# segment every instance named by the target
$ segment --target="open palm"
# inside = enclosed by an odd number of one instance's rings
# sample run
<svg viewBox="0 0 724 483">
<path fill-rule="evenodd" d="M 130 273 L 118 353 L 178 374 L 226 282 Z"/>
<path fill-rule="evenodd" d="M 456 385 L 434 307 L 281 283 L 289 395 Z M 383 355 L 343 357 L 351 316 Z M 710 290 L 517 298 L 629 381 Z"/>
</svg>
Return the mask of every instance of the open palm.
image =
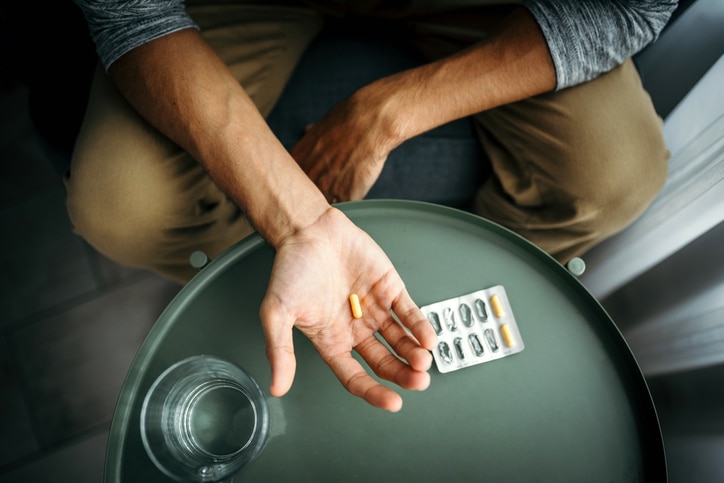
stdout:
<svg viewBox="0 0 724 483">
<path fill-rule="evenodd" d="M 348 391 L 375 406 L 394 411 L 400 410 L 402 401 L 399 395 L 370 376 L 352 354 L 354 349 L 380 378 L 390 381 L 405 389 L 422 390 L 429 385 L 429 368 L 433 359 L 428 351 L 434 346 L 436 336 L 432 328 L 408 294 L 402 280 L 381 248 L 365 233 L 333 207 L 327 214 L 312 226 L 290 237 L 278 247 L 268 290 L 261 307 L 261 315 L 272 372 L 271 393 L 276 396 L 284 395 L 291 386 L 296 368 L 292 331 L 295 326 L 308 337 L 325 361 Z M 348 301 L 350 293 L 359 294 L 364 315 L 358 319 L 353 318 Z M 394 354 L 375 335 L 379 335 L 393 348 Z M 402 324 L 392 317 L 392 310 Z"/>
</svg>

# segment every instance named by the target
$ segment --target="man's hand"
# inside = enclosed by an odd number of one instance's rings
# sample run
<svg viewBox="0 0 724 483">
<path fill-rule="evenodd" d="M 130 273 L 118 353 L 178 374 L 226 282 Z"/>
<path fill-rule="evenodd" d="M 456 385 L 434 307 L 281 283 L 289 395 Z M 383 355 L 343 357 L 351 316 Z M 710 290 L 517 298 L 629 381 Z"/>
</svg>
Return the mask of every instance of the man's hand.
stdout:
<svg viewBox="0 0 724 483">
<path fill-rule="evenodd" d="M 434 330 L 408 294 L 400 277 L 386 255 L 368 235 L 353 224 L 338 210 L 331 208 L 315 224 L 289 237 L 278 247 L 268 289 L 260 310 L 272 372 L 271 394 L 278 397 L 286 394 L 293 381 L 296 365 L 293 344 L 293 328 L 297 327 L 309 338 L 321 356 L 348 391 L 375 406 L 397 412 L 403 403 L 399 394 L 376 381 L 351 354 L 355 350 L 381 379 L 390 381 L 405 389 L 425 390 L 430 382 L 428 371 L 432 362 L 430 351 L 436 342 Z M 358 319 L 353 318 L 348 300 L 350 293 L 358 293 L 364 315 Z M 380 335 L 396 353 L 391 352 L 375 335 Z M 391 316 L 392 309 L 402 324 Z"/>
<path fill-rule="evenodd" d="M 376 88 L 377 84 L 373 84 L 362 89 L 332 108 L 320 121 L 309 127 L 303 136 L 290 152 L 293 157 L 330 202 L 356 200 L 364 198 L 379 176 L 390 151 L 397 146 L 394 118 L 397 113 L 389 112 L 385 97 L 387 93 Z"/>
<path fill-rule="evenodd" d="M 525 8 L 518 8 L 497 22 L 497 29 L 482 37 L 480 41 L 448 57 L 380 79 L 363 87 L 346 100 L 337 105 L 321 120 L 309 128 L 303 137 L 290 151 L 292 156 L 331 202 L 363 199 L 377 179 L 390 152 L 405 141 L 448 122 L 554 89 L 556 84 L 555 72 L 546 42 L 535 20 Z"/>
</svg>

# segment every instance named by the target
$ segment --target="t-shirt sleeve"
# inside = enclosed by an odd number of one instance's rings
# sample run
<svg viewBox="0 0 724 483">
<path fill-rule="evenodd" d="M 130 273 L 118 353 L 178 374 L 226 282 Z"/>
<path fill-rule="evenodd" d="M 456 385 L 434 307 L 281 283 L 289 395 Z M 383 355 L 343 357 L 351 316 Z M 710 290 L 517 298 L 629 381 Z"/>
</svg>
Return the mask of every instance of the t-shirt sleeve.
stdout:
<svg viewBox="0 0 724 483">
<path fill-rule="evenodd" d="M 83 12 L 91 35 L 95 43 L 98 55 L 103 66 L 107 70 L 113 62 L 129 51 L 152 40 L 186 28 L 198 28 L 185 11 L 184 0 L 74 0 Z"/>
<path fill-rule="evenodd" d="M 536 19 L 546 39 L 556 72 L 558 90 L 588 81 L 614 68 L 656 39 L 668 21 L 678 2 L 673 0 L 528 0 L 523 4 Z"/>
</svg>

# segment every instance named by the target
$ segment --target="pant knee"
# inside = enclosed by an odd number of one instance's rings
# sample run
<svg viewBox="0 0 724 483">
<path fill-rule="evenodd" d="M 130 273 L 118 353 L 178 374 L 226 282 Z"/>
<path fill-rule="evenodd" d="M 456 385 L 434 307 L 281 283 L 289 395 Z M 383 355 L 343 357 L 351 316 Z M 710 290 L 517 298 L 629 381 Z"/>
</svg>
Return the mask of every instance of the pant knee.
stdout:
<svg viewBox="0 0 724 483">
<path fill-rule="evenodd" d="M 497 179 L 482 189 L 476 200 L 476 208 L 480 213 L 518 232 L 560 259 L 579 253 L 628 226 L 648 207 L 665 183 L 669 155 L 663 136 L 662 125 L 631 61 L 627 61 L 618 68 L 588 83 L 558 92 L 543 95 L 486 112 L 477 117 L 482 141 L 491 158 Z"/>
<path fill-rule="evenodd" d="M 115 196 L 104 196 L 92 187 L 71 181 L 68 185 L 66 204 L 68 215 L 74 231 L 98 251 L 118 263 L 129 266 L 143 266 L 150 250 L 149 244 L 153 238 L 150 230 L 154 223 L 149 218 L 149 213 L 137 209 L 139 200 L 137 198 L 131 203 L 127 203 Z"/>
<path fill-rule="evenodd" d="M 148 187 L 137 189 L 128 189 L 128 183 L 117 182 L 99 190 L 94 184 L 74 181 L 72 177 L 68 184 L 67 209 L 74 231 L 101 253 L 120 264 L 150 270 L 182 283 L 191 278 L 196 272 L 189 264 L 190 254 L 200 249 L 213 258 L 241 239 L 253 232 L 253 228 L 236 205 L 223 195 L 210 181 L 199 187 L 191 193 Z"/>
<path fill-rule="evenodd" d="M 489 180 L 477 193 L 474 205 L 476 213 L 509 228 L 535 244 L 562 262 L 580 255 L 596 244 L 626 228 L 640 216 L 655 198 L 665 183 L 667 174 L 668 152 L 660 146 L 643 154 L 637 149 L 622 158 L 598 157 L 593 168 L 583 170 L 584 175 L 569 177 L 561 182 L 557 179 L 538 180 L 532 184 L 527 182 L 520 184 L 527 187 L 520 197 L 508 188 L 512 183 L 502 183 L 496 177 Z M 538 192 L 534 197 L 530 192 Z"/>
<path fill-rule="evenodd" d="M 616 153 L 617 159 L 604 159 L 600 161 L 604 169 L 599 173 L 600 180 L 590 180 L 586 188 L 584 199 L 586 207 L 583 218 L 592 217 L 593 232 L 601 239 L 619 232 L 638 218 L 654 200 L 664 185 L 667 177 L 669 153 L 664 144 L 648 141 L 623 152 Z"/>
</svg>

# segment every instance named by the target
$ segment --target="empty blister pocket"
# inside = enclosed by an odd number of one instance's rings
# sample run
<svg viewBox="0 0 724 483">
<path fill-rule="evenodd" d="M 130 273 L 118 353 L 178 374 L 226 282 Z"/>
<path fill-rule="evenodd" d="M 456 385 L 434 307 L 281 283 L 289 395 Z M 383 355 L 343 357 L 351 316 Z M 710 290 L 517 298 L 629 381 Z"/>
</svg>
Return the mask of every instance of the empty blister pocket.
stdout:
<svg viewBox="0 0 724 483">
<path fill-rule="evenodd" d="M 433 353 L 438 370 L 443 373 L 454 371 L 469 366 L 502 358 L 524 350 L 524 344 L 505 289 L 501 284 L 490 288 L 420 307 L 438 335 L 438 343 Z"/>
</svg>

